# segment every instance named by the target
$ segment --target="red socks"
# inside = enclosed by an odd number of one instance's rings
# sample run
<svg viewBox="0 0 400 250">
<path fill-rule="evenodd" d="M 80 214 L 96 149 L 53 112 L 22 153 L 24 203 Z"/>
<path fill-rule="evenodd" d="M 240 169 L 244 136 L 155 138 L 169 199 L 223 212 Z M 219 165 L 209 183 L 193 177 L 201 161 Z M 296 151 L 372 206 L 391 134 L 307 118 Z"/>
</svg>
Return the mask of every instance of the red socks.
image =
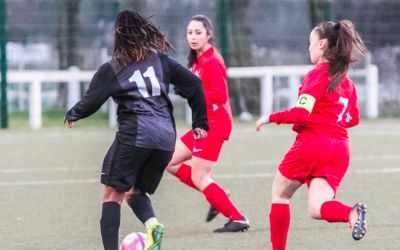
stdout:
<svg viewBox="0 0 400 250">
<path fill-rule="evenodd" d="M 203 193 L 207 200 L 213 207 L 219 211 L 226 217 L 232 220 L 242 220 L 243 216 L 237 209 L 233 204 L 224 190 L 214 182 L 207 186 L 203 191 Z M 180 180 L 180 181 L 193 188 L 197 190 L 199 189 L 194 185 L 191 176 L 192 169 L 190 165 L 182 164 L 176 173 L 176 175 Z"/>
<path fill-rule="evenodd" d="M 270 217 L 270 234 L 272 246 L 273 250 L 286 250 L 286 244 L 290 222 L 290 211 L 289 204 L 271 203 L 271 209 L 269 217 Z"/>
<path fill-rule="evenodd" d="M 284 204 L 274 203 L 271 205 L 270 218 L 270 226 L 272 249 L 275 250 L 285 250 L 289 227 L 290 225 L 290 211 L 289 204 Z M 352 207 L 346 205 L 340 202 L 341 201 L 332 200 L 323 203 L 320 210 L 321 218 L 329 222 L 348 222 Z"/>
<path fill-rule="evenodd" d="M 231 220 L 239 220 L 243 219 L 243 216 L 234 205 L 231 201 L 226 193 L 219 185 L 214 182 L 210 184 L 203 190 L 203 193 L 209 203 L 226 217 Z"/>
<path fill-rule="evenodd" d="M 191 173 L 192 171 L 191 166 L 185 164 L 181 164 L 181 165 L 177 172 L 176 171 L 176 176 L 178 177 L 180 181 L 193 188 L 197 190 L 199 189 L 194 185 L 194 184 L 191 177 Z"/>
<path fill-rule="evenodd" d="M 333 200 L 331 200 L 323 203 L 320 209 L 321 218 L 329 222 L 348 222 L 350 213 L 351 213 L 352 207 L 346 205 L 339 201 Z"/>
</svg>

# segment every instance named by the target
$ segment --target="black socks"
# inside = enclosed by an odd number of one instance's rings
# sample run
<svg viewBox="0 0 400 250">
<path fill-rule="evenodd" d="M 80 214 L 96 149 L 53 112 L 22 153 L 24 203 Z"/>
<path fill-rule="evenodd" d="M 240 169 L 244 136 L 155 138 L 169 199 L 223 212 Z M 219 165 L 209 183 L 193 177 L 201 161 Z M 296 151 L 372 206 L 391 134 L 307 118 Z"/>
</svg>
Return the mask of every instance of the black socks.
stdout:
<svg viewBox="0 0 400 250">
<path fill-rule="evenodd" d="M 131 196 L 131 197 L 127 202 L 136 216 L 143 224 L 150 218 L 155 217 L 155 215 L 151 202 L 150 198 L 144 193 L 138 193 L 140 194 L 135 194 Z"/>
<path fill-rule="evenodd" d="M 118 250 L 118 234 L 120 223 L 120 219 L 121 207 L 118 203 L 114 202 L 104 202 L 102 208 L 102 213 L 100 223 L 102 240 L 103 244 L 105 250 Z"/>
</svg>

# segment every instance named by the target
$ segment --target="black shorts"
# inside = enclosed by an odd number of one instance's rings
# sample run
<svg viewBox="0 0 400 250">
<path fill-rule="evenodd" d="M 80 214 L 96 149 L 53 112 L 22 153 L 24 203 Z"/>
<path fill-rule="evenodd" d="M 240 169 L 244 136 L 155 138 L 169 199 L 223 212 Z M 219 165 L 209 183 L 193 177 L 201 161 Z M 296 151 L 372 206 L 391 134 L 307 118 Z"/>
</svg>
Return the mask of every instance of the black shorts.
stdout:
<svg viewBox="0 0 400 250">
<path fill-rule="evenodd" d="M 155 149 L 142 148 L 124 144 L 115 139 L 105 157 L 103 164 L 101 176 L 101 181 L 104 185 L 113 187 L 119 192 L 127 192 L 132 187 L 153 195 L 161 179 L 164 171 L 172 157 L 174 151 L 166 151 Z"/>
</svg>

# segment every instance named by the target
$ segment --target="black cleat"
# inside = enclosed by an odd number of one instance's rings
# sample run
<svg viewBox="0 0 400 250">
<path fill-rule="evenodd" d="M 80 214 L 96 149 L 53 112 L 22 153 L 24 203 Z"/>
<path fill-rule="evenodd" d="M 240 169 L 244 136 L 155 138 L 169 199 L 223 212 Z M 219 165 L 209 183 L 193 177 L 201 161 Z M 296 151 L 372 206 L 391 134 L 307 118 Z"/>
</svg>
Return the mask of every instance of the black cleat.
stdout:
<svg viewBox="0 0 400 250">
<path fill-rule="evenodd" d="M 234 232 L 238 232 L 240 231 L 242 232 L 247 231 L 250 226 L 249 220 L 245 217 L 244 216 L 242 220 L 231 220 L 222 227 L 214 230 L 215 233 Z"/>
<path fill-rule="evenodd" d="M 359 240 L 362 239 L 365 234 L 367 229 L 366 214 L 366 206 L 363 204 L 357 203 L 357 204 L 353 206 L 352 212 L 352 214 L 354 213 L 353 211 L 356 211 L 357 215 L 357 219 L 353 225 L 350 225 L 351 230 L 353 239 L 355 240 Z"/>
</svg>

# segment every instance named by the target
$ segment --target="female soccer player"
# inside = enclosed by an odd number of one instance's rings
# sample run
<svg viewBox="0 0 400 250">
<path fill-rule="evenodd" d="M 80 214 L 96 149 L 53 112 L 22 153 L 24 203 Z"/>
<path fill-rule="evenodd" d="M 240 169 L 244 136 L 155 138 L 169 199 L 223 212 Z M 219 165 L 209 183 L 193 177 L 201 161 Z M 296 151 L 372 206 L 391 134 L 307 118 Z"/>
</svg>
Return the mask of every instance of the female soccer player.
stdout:
<svg viewBox="0 0 400 250">
<path fill-rule="evenodd" d="M 200 79 L 187 69 L 165 54 L 173 47 L 152 23 L 135 12 L 126 10 L 119 13 L 116 19 L 114 28 L 115 38 L 114 52 L 111 61 L 102 65 L 94 76 L 87 91 L 81 101 L 68 111 L 65 119 L 71 129 L 73 122 L 95 113 L 110 96 L 118 105 L 117 113 L 119 126 L 113 143 L 104 159 L 101 176 L 101 182 L 105 185 L 104 189 L 102 213 L 100 223 L 104 250 L 118 250 L 118 233 L 120 222 L 120 206 L 127 191 L 133 188 L 128 201 L 138 219 L 146 225 L 147 235 L 145 249 L 159 250 L 164 228 L 156 219 L 148 194 L 153 194 L 159 183 L 165 168 L 172 157 L 176 139 L 176 133 L 171 102 L 168 96 L 169 82 L 181 89 L 193 112 L 193 130 L 191 135 L 196 140 L 206 137 L 208 128 L 205 99 Z"/>
<path fill-rule="evenodd" d="M 272 202 L 270 216 L 271 243 L 274 250 L 285 249 L 290 220 L 289 200 L 298 188 L 305 182 L 308 186 L 308 208 L 310 216 L 315 219 L 321 219 L 331 222 L 349 222 L 354 240 L 360 240 L 366 232 L 366 207 L 362 204 L 357 204 L 352 207 L 335 199 L 337 189 L 348 168 L 350 155 L 348 136 L 346 128 L 353 127 L 359 123 L 359 114 L 356 91 L 354 84 L 347 74 L 350 64 L 354 62 L 356 53 L 363 55 L 366 50 L 364 43 L 355 29 L 351 21 L 344 20 L 337 23 L 331 22 L 324 22 L 316 26 L 310 34 L 309 47 L 311 62 L 317 66 L 309 72 L 300 86 L 297 104 L 291 109 L 262 116 L 256 123 L 256 130 L 260 130 L 262 125 L 273 122 L 279 124 L 283 123 L 294 124 L 292 129 L 298 133 L 294 143 L 279 166 L 272 187 Z"/>
<path fill-rule="evenodd" d="M 210 221 L 220 212 L 230 220 L 224 227 L 214 230 L 214 232 L 231 232 L 244 231 L 249 228 L 249 221 L 233 204 L 226 193 L 211 177 L 211 173 L 213 165 L 218 159 L 224 141 L 229 139 L 232 128 L 232 118 L 227 86 L 226 71 L 223 59 L 214 47 L 215 45 L 215 39 L 211 21 L 208 17 L 201 15 L 195 15 L 191 19 L 187 27 L 187 38 L 190 48 L 190 52 L 188 58 L 188 65 L 194 73 L 202 79 L 204 91 L 206 99 L 207 112 L 210 129 L 207 136 L 204 140 L 195 141 L 191 135 L 193 131 L 189 131 L 178 140 L 173 157 L 166 170 L 176 176 L 184 183 L 189 186 L 202 192 L 207 200 L 212 205 L 206 220 Z M 191 159 L 192 166 L 184 163 Z M 181 92 L 178 86 L 177 93 Z"/>
</svg>

